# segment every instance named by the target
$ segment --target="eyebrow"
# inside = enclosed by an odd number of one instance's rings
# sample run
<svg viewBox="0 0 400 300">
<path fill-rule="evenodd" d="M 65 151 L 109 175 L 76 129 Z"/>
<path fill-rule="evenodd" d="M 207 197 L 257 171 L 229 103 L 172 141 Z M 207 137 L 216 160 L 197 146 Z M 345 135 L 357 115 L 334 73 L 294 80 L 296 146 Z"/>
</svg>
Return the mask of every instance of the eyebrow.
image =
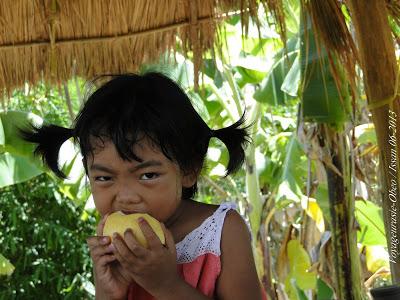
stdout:
<svg viewBox="0 0 400 300">
<path fill-rule="evenodd" d="M 161 166 L 163 165 L 162 162 L 155 160 L 150 160 L 141 163 L 133 167 L 129 168 L 129 172 L 134 172 L 138 170 L 153 166 Z M 106 166 L 99 164 L 92 164 L 90 168 L 91 171 L 103 171 L 111 174 L 115 174 L 115 171 L 112 169 Z"/>
</svg>

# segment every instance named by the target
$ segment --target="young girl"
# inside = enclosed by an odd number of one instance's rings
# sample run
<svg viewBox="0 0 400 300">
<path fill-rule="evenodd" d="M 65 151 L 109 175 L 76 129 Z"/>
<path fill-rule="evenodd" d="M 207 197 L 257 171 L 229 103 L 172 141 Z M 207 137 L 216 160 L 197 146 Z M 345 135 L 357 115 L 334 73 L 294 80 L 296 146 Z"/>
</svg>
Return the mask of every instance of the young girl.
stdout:
<svg viewBox="0 0 400 300">
<path fill-rule="evenodd" d="M 58 153 L 61 145 L 72 136 L 80 147 L 86 172 L 89 178 L 92 193 L 96 207 L 102 218 L 97 227 L 97 235 L 87 239 L 94 268 L 96 299 L 230 299 L 262 300 L 262 289 L 258 279 L 252 252 L 250 233 L 244 221 L 234 209 L 235 204 L 209 205 L 192 200 L 196 192 L 198 177 L 203 166 L 210 139 L 214 137 L 219 139 L 226 145 L 229 152 L 228 175 L 238 169 L 244 161 L 244 146 L 247 140 L 247 132 L 242 128 L 243 118 L 227 128 L 211 130 L 194 110 L 188 97 L 172 80 L 158 73 L 148 73 L 144 75 L 131 74 L 114 76 L 91 94 L 77 118 L 72 130 L 49 124 L 25 133 L 25 139 L 37 143 L 36 154 L 41 154 L 46 164 L 60 177 L 65 177 L 58 165 Z M 111 241 L 109 237 L 102 236 L 104 221 L 109 213 L 119 211 L 126 213 L 148 213 L 161 222 L 166 238 L 166 246 L 162 244 L 145 220 L 139 223 L 149 245 L 148 249 L 139 245 L 131 231 L 127 230 L 123 236 L 115 235 Z"/>
</svg>

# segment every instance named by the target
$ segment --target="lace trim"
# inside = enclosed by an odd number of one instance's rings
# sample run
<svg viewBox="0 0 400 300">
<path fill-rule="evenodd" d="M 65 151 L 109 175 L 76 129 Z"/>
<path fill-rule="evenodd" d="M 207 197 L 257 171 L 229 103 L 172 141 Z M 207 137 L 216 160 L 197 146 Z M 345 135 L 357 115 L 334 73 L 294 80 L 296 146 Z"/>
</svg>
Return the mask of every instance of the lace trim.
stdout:
<svg viewBox="0 0 400 300">
<path fill-rule="evenodd" d="M 180 264 L 194 261 L 199 256 L 209 253 L 219 256 L 221 255 L 220 247 L 221 233 L 226 213 L 231 209 L 236 209 L 236 204 L 231 202 L 226 202 L 221 204 L 215 212 L 211 216 L 204 220 L 202 224 L 186 235 L 183 240 L 176 244 L 177 258 L 177 263 Z"/>
</svg>

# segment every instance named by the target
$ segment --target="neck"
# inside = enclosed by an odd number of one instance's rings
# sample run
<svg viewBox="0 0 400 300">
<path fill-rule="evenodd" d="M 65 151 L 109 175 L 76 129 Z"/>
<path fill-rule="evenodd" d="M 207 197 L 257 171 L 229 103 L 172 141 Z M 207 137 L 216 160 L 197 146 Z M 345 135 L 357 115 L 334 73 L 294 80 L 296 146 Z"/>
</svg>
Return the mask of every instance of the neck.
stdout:
<svg viewBox="0 0 400 300">
<path fill-rule="evenodd" d="M 182 200 L 178 207 L 172 216 L 165 222 L 165 226 L 168 228 L 172 227 L 177 221 L 180 218 L 184 211 L 185 206 L 186 208 L 186 202 L 189 200 Z"/>
</svg>

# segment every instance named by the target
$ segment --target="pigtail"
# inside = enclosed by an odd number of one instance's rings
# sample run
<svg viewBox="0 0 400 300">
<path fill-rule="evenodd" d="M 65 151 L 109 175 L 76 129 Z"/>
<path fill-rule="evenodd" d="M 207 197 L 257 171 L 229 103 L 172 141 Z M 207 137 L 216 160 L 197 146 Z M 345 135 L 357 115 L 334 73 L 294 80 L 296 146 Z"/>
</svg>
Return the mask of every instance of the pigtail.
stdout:
<svg viewBox="0 0 400 300">
<path fill-rule="evenodd" d="M 212 130 L 211 136 L 219 138 L 226 146 L 228 150 L 229 154 L 229 160 L 226 172 L 226 176 L 237 171 L 243 163 L 245 158 L 245 154 L 244 150 L 246 146 L 250 141 L 249 133 L 247 131 L 248 127 L 242 127 L 245 121 L 244 113 L 241 118 L 236 122 L 228 127 L 216 130 Z"/>
<path fill-rule="evenodd" d="M 65 179 L 66 175 L 60 170 L 58 163 L 58 157 L 60 149 L 63 143 L 67 140 L 73 136 L 73 130 L 71 129 L 58 126 L 54 125 L 44 125 L 40 128 L 33 125 L 31 125 L 29 129 L 20 129 L 20 134 L 23 139 L 29 142 L 37 144 L 33 155 L 40 156 L 45 164 L 59 177 Z"/>
</svg>

